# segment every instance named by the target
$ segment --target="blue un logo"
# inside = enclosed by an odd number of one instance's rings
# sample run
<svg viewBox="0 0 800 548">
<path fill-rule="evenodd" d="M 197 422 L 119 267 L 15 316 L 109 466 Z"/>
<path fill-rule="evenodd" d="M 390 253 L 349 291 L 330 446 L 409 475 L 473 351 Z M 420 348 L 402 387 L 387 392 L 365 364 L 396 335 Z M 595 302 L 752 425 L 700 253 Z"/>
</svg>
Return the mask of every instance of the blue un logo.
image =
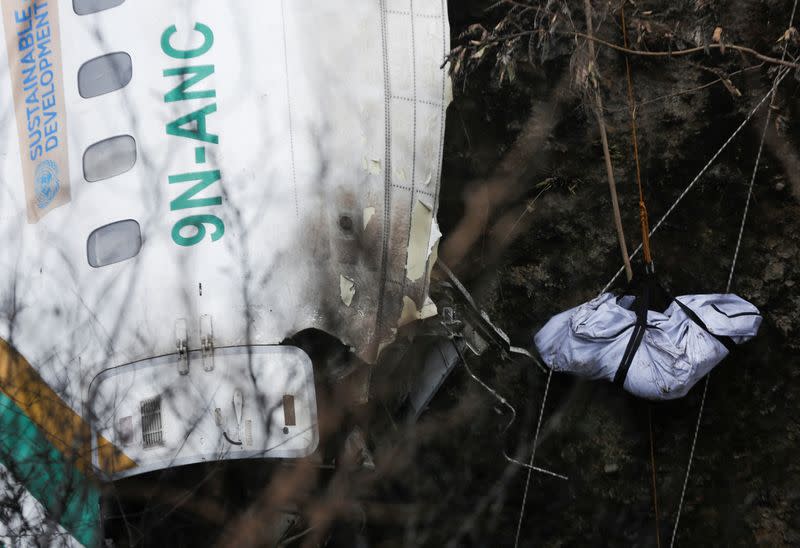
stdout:
<svg viewBox="0 0 800 548">
<path fill-rule="evenodd" d="M 60 187 L 60 183 L 58 177 L 58 166 L 53 160 L 44 160 L 38 164 L 35 174 L 35 190 L 36 202 L 39 209 L 44 209 L 50 205 L 58 193 Z"/>
</svg>

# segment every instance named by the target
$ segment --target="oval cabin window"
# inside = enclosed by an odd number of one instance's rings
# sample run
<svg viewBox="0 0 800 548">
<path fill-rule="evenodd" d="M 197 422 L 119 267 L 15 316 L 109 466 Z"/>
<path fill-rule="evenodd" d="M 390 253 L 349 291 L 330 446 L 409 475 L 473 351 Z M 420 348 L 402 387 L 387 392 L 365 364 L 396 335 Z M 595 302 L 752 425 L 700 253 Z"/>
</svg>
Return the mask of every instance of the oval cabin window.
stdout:
<svg viewBox="0 0 800 548">
<path fill-rule="evenodd" d="M 90 98 L 116 91 L 126 86 L 132 78 L 132 59 L 126 52 L 117 52 L 98 57 L 85 62 L 78 71 L 78 86 L 81 97 Z"/>
<path fill-rule="evenodd" d="M 73 0 L 73 9 L 77 15 L 87 15 L 113 8 L 122 4 L 126 0 Z"/>
<path fill-rule="evenodd" d="M 134 257 L 140 252 L 142 245 L 142 238 L 139 223 L 133 220 L 123 220 L 101 227 L 92 232 L 87 241 L 87 251 L 88 261 L 91 266 L 97 268 L 117 263 Z"/>
<path fill-rule="evenodd" d="M 89 182 L 101 181 L 124 173 L 130 170 L 135 164 L 137 157 L 136 140 L 130 135 L 120 135 L 97 142 L 88 147 L 83 156 L 83 162 L 84 178 Z"/>
</svg>

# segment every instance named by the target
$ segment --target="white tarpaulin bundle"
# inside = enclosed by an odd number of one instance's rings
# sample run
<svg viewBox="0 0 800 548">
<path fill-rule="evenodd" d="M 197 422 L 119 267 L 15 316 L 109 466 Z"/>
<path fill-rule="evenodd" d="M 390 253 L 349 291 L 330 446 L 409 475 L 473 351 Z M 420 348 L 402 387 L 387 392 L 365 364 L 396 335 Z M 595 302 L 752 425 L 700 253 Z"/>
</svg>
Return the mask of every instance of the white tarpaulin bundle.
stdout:
<svg viewBox="0 0 800 548">
<path fill-rule="evenodd" d="M 734 345 L 743 343 L 756 335 L 763 317 L 755 306 L 733 294 L 685 295 L 675 298 L 663 313 L 650 310 L 638 322 L 633 295 L 620 296 L 610 293 L 605 293 L 593 300 L 555 316 L 535 335 L 535 344 L 544 362 L 555 371 L 562 371 L 593 379 L 605 379 L 622 384 L 627 391 L 637 396 L 653 400 L 675 399 L 684 396 L 693 386 L 725 357 Z"/>
</svg>

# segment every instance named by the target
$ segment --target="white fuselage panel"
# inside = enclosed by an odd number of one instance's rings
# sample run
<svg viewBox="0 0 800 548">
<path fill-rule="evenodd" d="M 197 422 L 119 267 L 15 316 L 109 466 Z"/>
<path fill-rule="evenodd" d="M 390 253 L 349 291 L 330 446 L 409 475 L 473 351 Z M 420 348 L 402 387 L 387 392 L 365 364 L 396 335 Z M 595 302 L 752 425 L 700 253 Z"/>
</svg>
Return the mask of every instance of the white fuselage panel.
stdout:
<svg viewBox="0 0 800 548">
<path fill-rule="evenodd" d="M 69 0 L 60 0 L 58 4 L 64 113 L 60 120 L 68 138 L 68 173 L 57 174 L 70 192 L 69 202 L 45 212 L 38 222 L 29 222 L 27 184 L 43 184 L 25 177 L 22 166 L 31 142 L 21 134 L 13 90 L 16 66 L 0 56 L 0 332 L 76 410 L 80 411 L 91 379 L 106 368 L 173 353 L 183 331 L 189 350 L 199 350 L 202 338 L 210 334 L 216 347 L 277 344 L 298 331 L 315 327 L 337 336 L 367 361 L 373 361 L 381 343 L 390 340 L 401 316 L 420 317 L 425 314 L 430 259 L 438 232 L 435 228 L 445 111 L 451 86 L 442 64 L 449 46 L 446 4 L 439 0 L 412 2 L 278 0 L 221 2 L 213 0 L 130 1 L 96 14 L 76 15 Z M 132 258 L 95 269 L 87 260 L 87 240 L 96 229 L 124 220 L 135 220 L 141 228 L 141 250 Z M 84 154 L 93 144 L 123 134 L 136 139 L 136 162 L 129 171 L 90 183 L 84 178 Z M 104 85 L 102 70 L 79 85 L 78 73 L 87 61 L 115 52 L 125 52 L 131 59 L 130 81 L 121 89 L 89 98 L 80 94 Z M 210 318 L 211 333 L 205 333 L 200 316 Z"/>
</svg>

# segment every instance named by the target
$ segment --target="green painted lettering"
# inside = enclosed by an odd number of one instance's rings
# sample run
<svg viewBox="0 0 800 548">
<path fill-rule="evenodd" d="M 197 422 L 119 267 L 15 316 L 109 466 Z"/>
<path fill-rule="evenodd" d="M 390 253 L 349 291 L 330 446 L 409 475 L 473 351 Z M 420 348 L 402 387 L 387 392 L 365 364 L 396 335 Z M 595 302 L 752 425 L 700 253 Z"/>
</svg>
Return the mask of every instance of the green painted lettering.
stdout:
<svg viewBox="0 0 800 548">
<path fill-rule="evenodd" d="M 220 205 L 223 199 L 219 196 L 208 198 L 194 198 L 194 196 L 201 192 L 210 185 L 221 179 L 221 174 L 219 170 L 213 170 L 191 173 L 186 173 L 169 176 L 169 184 L 183 183 L 193 181 L 198 181 L 197 183 L 173 200 L 170 204 L 171 211 L 175 211 L 197 207 Z"/>
<path fill-rule="evenodd" d="M 181 117 L 167 124 L 166 129 L 167 134 L 175 136 L 188 138 L 215 144 L 219 143 L 218 135 L 207 133 L 206 116 L 217 111 L 217 105 L 214 103 Z M 192 123 L 196 124 L 194 129 L 187 129 L 182 126 Z"/>
<path fill-rule="evenodd" d="M 224 234 L 225 229 L 223 221 L 214 215 L 207 214 L 187 217 L 177 221 L 173 227 L 172 234 L 173 241 L 177 244 L 186 247 L 193 246 L 199 243 L 205 238 L 207 231 L 205 224 L 212 225 L 215 229 L 211 236 L 211 241 L 218 241 Z M 183 236 L 182 231 L 186 228 L 195 228 L 194 233 L 189 236 Z"/>
<path fill-rule="evenodd" d="M 212 74 L 215 70 L 214 65 L 200 65 L 202 66 L 183 67 L 166 69 L 162 72 L 165 77 L 192 74 L 188 78 L 184 78 L 179 85 L 163 96 L 166 103 L 185 100 L 207 98 L 212 98 L 216 97 L 216 91 L 212 89 L 210 90 L 201 90 L 189 91 L 189 88 L 193 86 Z"/>
<path fill-rule="evenodd" d="M 165 54 L 176 59 L 186 59 L 198 57 L 204 54 L 210 50 L 214 42 L 214 38 L 213 33 L 209 27 L 201 23 L 196 23 L 194 27 L 195 31 L 203 35 L 203 43 L 197 48 L 185 50 L 181 50 L 174 47 L 171 42 L 171 38 L 177 33 L 176 25 L 172 25 L 163 32 L 161 38 L 161 47 Z"/>
</svg>

